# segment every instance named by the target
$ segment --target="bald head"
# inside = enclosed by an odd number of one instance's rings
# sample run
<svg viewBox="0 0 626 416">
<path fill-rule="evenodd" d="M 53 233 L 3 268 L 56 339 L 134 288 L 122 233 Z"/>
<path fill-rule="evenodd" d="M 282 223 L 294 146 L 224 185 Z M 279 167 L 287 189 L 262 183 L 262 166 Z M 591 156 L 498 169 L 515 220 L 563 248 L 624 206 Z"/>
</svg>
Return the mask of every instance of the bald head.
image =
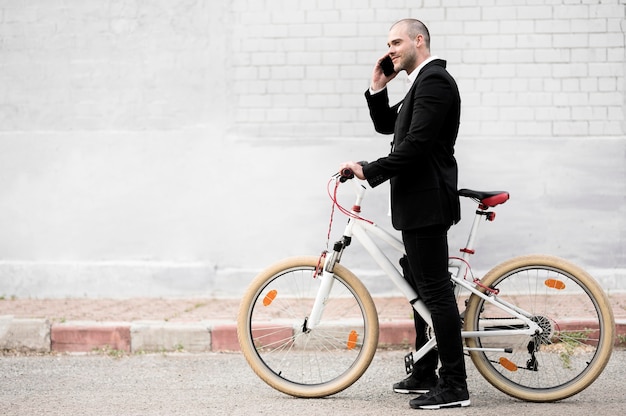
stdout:
<svg viewBox="0 0 626 416">
<path fill-rule="evenodd" d="M 407 34 L 408 37 L 413 40 L 419 35 L 422 35 L 427 49 L 430 50 L 430 35 L 427 27 L 420 20 L 414 19 L 406 18 L 408 19 L 403 19 L 393 24 L 390 30 L 395 28 L 400 29 Z"/>
</svg>

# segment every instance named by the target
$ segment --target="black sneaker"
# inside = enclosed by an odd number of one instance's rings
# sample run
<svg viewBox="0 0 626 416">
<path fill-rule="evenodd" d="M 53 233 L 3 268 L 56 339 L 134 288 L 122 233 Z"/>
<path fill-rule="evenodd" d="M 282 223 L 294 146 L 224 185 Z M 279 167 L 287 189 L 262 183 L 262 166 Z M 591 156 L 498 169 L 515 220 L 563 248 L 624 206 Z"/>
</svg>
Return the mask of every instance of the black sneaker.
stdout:
<svg viewBox="0 0 626 416">
<path fill-rule="evenodd" d="M 466 387 L 457 388 L 448 386 L 443 383 L 439 382 L 432 390 L 414 399 L 409 402 L 411 408 L 418 409 L 435 409 L 458 407 L 465 407 L 470 405 L 469 394 Z"/>
<path fill-rule="evenodd" d="M 393 387 L 393 391 L 397 393 L 407 394 L 414 393 L 425 393 L 427 392 L 437 385 L 437 377 L 435 376 L 429 378 L 425 378 L 421 379 L 412 375 L 408 375 L 410 376 L 401 381 L 394 384 Z"/>
</svg>

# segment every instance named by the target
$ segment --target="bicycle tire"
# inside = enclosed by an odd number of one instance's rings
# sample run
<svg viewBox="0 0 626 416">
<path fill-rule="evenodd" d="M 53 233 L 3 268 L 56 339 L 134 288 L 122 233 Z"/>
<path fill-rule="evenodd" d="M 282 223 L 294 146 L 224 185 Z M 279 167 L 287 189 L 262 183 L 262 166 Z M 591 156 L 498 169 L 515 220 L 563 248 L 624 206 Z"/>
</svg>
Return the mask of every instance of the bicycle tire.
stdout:
<svg viewBox="0 0 626 416">
<path fill-rule="evenodd" d="M 470 351 L 471 359 L 482 376 L 497 389 L 511 396 L 522 400 L 536 402 L 551 402 L 561 400 L 576 394 L 589 386 L 602 372 L 610 358 L 614 342 L 615 327 L 613 313 L 606 295 L 598 283 L 581 268 L 561 258 L 543 255 L 527 255 L 511 259 L 495 267 L 480 281 L 485 287 L 499 289 L 498 297 L 533 314 L 533 319 L 546 331 L 541 336 L 511 336 L 507 339 L 486 337 L 465 339 L 469 348 L 512 347 L 511 353 L 479 351 Z M 512 326 L 522 321 L 504 317 L 504 313 L 473 293 L 470 297 L 466 310 L 464 328 L 469 331 L 500 329 Z"/>
<path fill-rule="evenodd" d="M 379 330 L 376 307 L 368 291 L 358 278 L 346 268 L 338 264 L 334 266 L 333 287 L 325 306 L 320 324 L 311 330 L 307 326 L 307 320 L 322 277 L 314 275 L 319 258 L 311 256 L 286 258 L 270 266 L 255 277 L 242 298 L 238 316 L 238 338 L 242 352 L 254 372 L 272 388 L 294 397 L 315 398 L 328 396 L 342 391 L 358 380 L 367 369 L 377 349 Z"/>
</svg>

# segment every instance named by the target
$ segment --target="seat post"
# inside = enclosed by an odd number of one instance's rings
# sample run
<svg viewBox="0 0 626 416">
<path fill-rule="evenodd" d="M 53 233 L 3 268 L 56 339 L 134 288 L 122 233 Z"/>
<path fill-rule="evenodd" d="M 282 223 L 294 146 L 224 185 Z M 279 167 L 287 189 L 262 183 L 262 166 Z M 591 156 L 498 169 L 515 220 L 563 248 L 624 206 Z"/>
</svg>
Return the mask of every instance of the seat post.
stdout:
<svg viewBox="0 0 626 416">
<path fill-rule="evenodd" d="M 463 253 L 462 256 L 463 260 L 468 261 L 471 255 L 475 253 L 474 245 L 481 219 L 486 213 L 478 208 L 475 212 L 475 214 L 465 247 L 459 250 Z"/>
</svg>

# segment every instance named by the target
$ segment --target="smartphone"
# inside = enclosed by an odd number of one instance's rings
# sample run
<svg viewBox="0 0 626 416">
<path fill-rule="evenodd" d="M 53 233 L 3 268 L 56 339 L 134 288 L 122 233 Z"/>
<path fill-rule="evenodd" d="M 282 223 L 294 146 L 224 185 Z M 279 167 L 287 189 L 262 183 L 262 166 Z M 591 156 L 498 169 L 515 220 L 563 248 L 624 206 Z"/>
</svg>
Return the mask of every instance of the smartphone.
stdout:
<svg viewBox="0 0 626 416">
<path fill-rule="evenodd" d="M 388 55 L 381 61 L 380 65 L 382 69 L 384 75 L 388 77 L 388 76 L 392 75 L 395 71 L 393 62 L 389 55 Z"/>
</svg>

